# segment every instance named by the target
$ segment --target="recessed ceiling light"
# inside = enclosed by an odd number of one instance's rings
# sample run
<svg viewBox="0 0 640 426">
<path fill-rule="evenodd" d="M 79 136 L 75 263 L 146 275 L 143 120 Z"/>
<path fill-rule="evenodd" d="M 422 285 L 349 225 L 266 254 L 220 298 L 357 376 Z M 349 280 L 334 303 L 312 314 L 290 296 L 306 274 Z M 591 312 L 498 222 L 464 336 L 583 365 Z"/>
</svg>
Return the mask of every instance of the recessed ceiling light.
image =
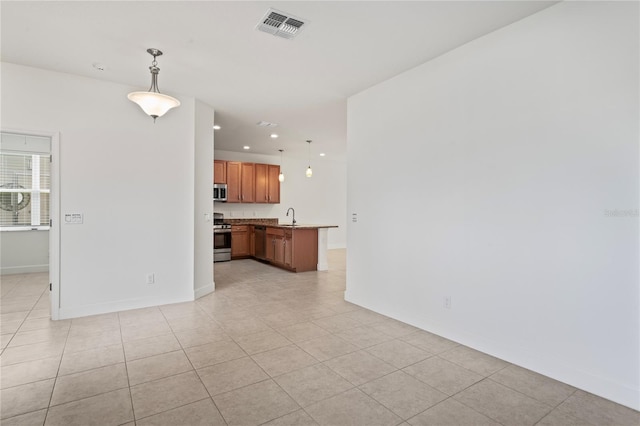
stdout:
<svg viewBox="0 0 640 426">
<path fill-rule="evenodd" d="M 244 146 L 243 149 L 248 150 L 251 148 L 248 146 Z"/>
<path fill-rule="evenodd" d="M 278 138 L 278 134 L 273 133 L 273 134 L 270 135 L 270 137 L 276 139 L 274 138 Z"/>
<path fill-rule="evenodd" d="M 323 157 L 327 154 L 323 153 L 318 154 L 322 157 Z"/>
<path fill-rule="evenodd" d="M 214 125 L 213 128 L 214 130 L 218 130 L 222 128 L 221 127 L 220 125 Z"/>
<path fill-rule="evenodd" d="M 263 127 L 275 127 L 278 125 L 275 123 L 273 123 L 265 121 L 258 121 L 260 122 L 256 123 L 258 126 Z"/>
</svg>

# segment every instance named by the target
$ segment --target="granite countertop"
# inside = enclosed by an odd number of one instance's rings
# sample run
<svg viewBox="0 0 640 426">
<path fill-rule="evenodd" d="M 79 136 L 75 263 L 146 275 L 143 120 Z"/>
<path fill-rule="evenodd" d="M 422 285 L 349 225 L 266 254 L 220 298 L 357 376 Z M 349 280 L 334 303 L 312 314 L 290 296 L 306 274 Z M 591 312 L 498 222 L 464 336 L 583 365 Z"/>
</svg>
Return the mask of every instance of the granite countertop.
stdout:
<svg viewBox="0 0 640 426">
<path fill-rule="evenodd" d="M 225 219 L 225 223 L 226 222 L 232 225 L 261 225 L 274 228 L 287 229 L 308 229 L 331 228 L 337 228 L 337 225 L 309 224 L 302 224 L 296 223 L 295 227 L 288 223 L 278 223 L 278 219 L 263 218 L 239 219 L 229 219 Z"/>
<path fill-rule="evenodd" d="M 265 225 L 268 227 L 287 229 L 307 229 L 330 228 L 336 228 L 339 226 L 335 225 L 310 224 L 300 224 L 296 223 L 295 225 L 287 224 L 277 224 L 273 225 L 271 224 Z"/>
</svg>

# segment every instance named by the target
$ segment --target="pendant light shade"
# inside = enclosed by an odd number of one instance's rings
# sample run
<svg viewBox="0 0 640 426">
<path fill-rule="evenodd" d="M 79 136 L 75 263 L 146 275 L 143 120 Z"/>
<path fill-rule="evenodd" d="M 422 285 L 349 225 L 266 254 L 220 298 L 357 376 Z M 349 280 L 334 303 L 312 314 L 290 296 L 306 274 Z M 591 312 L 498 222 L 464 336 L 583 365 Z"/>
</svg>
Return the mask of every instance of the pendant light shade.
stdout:
<svg viewBox="0 0 640 426">
<path fill-rule="evenodd" d="M 142 110 L 148 115 L 155 119 L 162 116 L 171 109 L 180 105 L 180 102 L 176 99 L 170 96 L 155 92 L 133 92 L 128 94 L 128 99 L 139 105 Z"/>
<path fill-rule="evenodd" d="M 128 99 L 139 105 L 144 112 L 155 120 L 159 117 L 163 116 L 169 110 L 180 105 L 180 101 L 168 95 L 161 94 L 158 88 L 157 78 L 160 70 L 157 66 L 156 57 L 163 55 L 161 50 L 150 48 L 146 51 L 153 56 L 152 65 L 149 67 L 152 77 L 150 90 L 146 92 L 142 91 L 134 92 L 128 94 Z"/>
<path fill-rule="evenodd" d="M 285 178 L 282 169 L 282 154 L 284 150 L 283 149 L 279 149 L 279 151 L 281 155 L 280 168 L 280 172 L 278 178 L 279 182 L 284 182 Z"/>
<path fill-rule="evenodd" d="M 309 144 L 309 165 L 307 169 L 305 174 L 307 178 L 311 178 L 313 173 L 312 169 L 310 165 L 310 145 L 312 141 L 310 140 L 305 141 Z"/>
</svg>

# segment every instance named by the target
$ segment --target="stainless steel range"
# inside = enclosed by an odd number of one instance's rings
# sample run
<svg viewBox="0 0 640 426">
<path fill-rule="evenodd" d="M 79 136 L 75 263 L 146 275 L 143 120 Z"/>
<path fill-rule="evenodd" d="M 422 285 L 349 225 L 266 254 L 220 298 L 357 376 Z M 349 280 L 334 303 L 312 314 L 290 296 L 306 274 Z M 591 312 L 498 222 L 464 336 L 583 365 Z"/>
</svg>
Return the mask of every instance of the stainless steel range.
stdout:
<svg viewBox="0 0 640 426">
<path fill-rule="evenodd" d="M 231 225 L 224 222 L 224 217 L 222 213 L 214 213 L 213 237 L 214 243 L 214 262 L 229 261 L 231 260 Z"/>
</svg>

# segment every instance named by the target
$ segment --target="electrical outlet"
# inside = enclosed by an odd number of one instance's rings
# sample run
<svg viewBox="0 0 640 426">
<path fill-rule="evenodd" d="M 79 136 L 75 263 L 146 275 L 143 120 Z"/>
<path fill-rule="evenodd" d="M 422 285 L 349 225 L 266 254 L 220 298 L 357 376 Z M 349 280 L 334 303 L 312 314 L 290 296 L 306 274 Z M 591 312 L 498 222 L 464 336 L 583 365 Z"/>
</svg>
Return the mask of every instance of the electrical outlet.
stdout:
<svg viewBox="0 0 640 426">
<path fill-rule="evenodd" d="M 444 301 L 444 307 L 447 309 L 451 309 L 452 305 L 452 303 L 451 296 L 445 296 Z"/>
<path fill-rule="evenodd" d="M 146 275 L 146 283 L 149 284 L 154 284 L 155 280 L 155 274 L 153 273 L 151 273 Z"/>
</svg>

